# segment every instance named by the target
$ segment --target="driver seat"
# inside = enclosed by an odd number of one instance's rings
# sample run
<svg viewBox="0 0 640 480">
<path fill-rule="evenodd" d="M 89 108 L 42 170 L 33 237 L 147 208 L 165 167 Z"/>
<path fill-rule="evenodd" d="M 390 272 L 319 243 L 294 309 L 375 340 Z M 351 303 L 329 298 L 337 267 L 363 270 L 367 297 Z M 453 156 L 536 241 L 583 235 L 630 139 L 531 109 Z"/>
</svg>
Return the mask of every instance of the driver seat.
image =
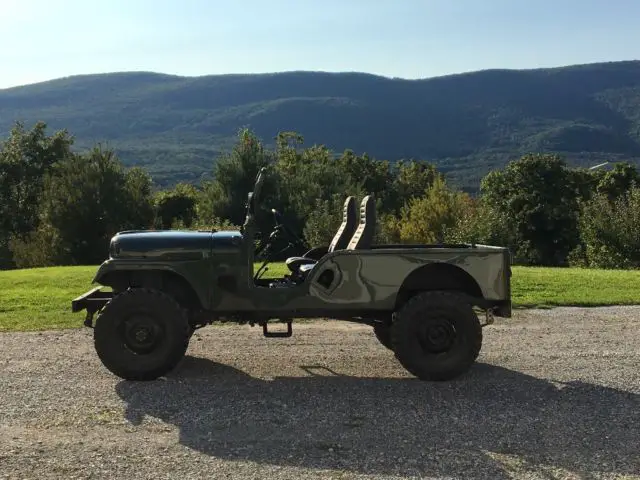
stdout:
<svg viewBox="0 0 640 480">
<path fill-rule="evenodd" d="M 346 250 L 362 250 L 370 248 L 374 240 L 376 228 L 376 217 L 375 200 L 372 195 L 368 195 L 363 198 L 360 207 L 359 224 L 355 232 L 347 245 Z M 305 264 L 299 266 L 299 273 L 304 276 L 314 267 L 317 261 Z"/>
<path fill-rule="evenodd" d="M 334 251 L 343 249 L 347 247 L 356 230 L 358 215 L 355 197 L 349 195 L 343 205 L 343 220 L 328 248 L 329 253 Z M 291 272 L 297 272 L 302 265 L 313 265 L 318 261 L 307 257 L 289 257 L 285 263 Z"/>
</svg>

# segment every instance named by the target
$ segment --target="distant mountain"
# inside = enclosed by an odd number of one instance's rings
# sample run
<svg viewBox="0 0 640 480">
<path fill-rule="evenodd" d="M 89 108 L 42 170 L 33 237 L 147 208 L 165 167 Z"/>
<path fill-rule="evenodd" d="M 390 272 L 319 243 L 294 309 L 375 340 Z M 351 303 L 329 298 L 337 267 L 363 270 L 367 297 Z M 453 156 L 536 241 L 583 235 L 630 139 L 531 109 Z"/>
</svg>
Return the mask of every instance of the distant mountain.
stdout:
<svg viewBox="0 0 640 480">
<path fill-rule="evenodd" d="M 459 184 L 475 188 L 483 174 L 528 151 L 554 151 L 566 155 L 570 162 L 585 165 L 607 160 L 640 160 L 640 60 L 531 70 L 490 70 L 419 80 L 392 79 L 361 73 L 294 72 L 267 74 L 182 77 L 150 73 L 123 73 L 77 76 L 0 91 L 0 133 L 4 137 L 17 119 L 29 124 L 44 119 L 52 129 L 68 128 L 81 148 L 100 141 L 115 147 L 126 164 L 146 165 L 160 184 L 198 180 L 203 173 L 208 173 L 217 152 L 230 146 L 239 128 L 250 127 L 268 144 L 280 130 L 295 130 L 304 136 L 306 144 L 322 143 L 339 152 L 347 148 L 382 159 L 421 158 L 435 162 Z"/>
</svg>

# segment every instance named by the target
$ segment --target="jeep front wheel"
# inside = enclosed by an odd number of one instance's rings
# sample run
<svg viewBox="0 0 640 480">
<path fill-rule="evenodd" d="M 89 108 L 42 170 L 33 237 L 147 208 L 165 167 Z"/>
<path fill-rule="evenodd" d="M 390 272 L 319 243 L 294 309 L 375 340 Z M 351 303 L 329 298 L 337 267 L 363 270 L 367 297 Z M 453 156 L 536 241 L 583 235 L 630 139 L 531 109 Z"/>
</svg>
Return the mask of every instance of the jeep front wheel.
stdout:
<svg viewBox="0 0 640 480">
<path fill-rule="evenodd" d="M 152 380 L 164 375 L 173 369 L 183 357 L 187 349 L 191 334 L 191 329 L 185 312 L 173 298 L 161 292 L 148 289 L 137 288 L 125 291 L 114 297 L 105 307 L 96 321 L 94 332 L 94 342 L 96 351 L 104 366 L 115 375 L 127 380 Z"/>
<path fill-rule="evenodd" d="M 425 292 L 412 297 L 397 313 L 396 318 L 391 328 L 391 339 L 396 358 L 410 373 L 423 380 L 441 381 L 454 379 L 469 370 L 479 354 L 482 342 L 482 328 L 478 318 L 471 305 L 459 294 L 448 292 Z"/>
</svg>

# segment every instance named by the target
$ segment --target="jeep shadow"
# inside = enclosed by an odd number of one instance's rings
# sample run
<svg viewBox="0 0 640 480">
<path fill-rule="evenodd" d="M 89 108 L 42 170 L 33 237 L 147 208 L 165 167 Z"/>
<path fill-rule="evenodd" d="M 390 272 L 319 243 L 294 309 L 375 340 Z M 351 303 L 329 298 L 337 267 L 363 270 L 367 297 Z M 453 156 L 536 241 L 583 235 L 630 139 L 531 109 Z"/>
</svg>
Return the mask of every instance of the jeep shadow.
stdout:
<svg viewBox="0 0 640 480">
<path fill-rule="evenodd" d="M 556 384 L 511 370 L 483 363 L 475 364 L 472 374 L 447 383 L 425 383 L 413 378 L 361 378 L 342 375 L 324 367 L 301 366 L 301 377 L 279 377 L 269 381 L 254 378 L 232 367 L 188 355 L 179 367 L 163 380 L 141 383 L 121 381 L 115 389 L 126 404 L 126 417 L 132 424 L 139 424 L 147 415 L 179 427 L 179 444 L 217 458 L 316 469 L 335 469 L 365 474 L 385 474 L 471 478 L 510 478 L 514 468 L 529 472 L 550 469 L 589 478 L 596 472 L 617 475 L 640 473 L 640 402 L 637 394 L 582 382 Z"/>
</svg>

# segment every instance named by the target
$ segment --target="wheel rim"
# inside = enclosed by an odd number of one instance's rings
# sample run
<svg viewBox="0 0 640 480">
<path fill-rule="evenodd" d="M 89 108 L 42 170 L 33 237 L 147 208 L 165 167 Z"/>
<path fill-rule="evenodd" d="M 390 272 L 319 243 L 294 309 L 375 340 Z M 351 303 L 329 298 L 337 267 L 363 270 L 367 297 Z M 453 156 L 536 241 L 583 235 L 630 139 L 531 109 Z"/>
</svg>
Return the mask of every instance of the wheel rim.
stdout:
<svg viewBox="0 0 640 480">
<path fill-rule="evenodd" d="M 164 335 L 164 332 L 153 318 L 143 315 L 133 315 L 125 320 L 122 326 L 121 334 L 126 348 L 137 354 L 147 354 L 153 351 L 161 341 Z"/>
<path fill-rule="evenodd" d="M 439 319 L 425 324 L 421 326 L 418 336 L 419 341 L 424 351 L 428 353 L 437 354 L 444 353 L 450 350 L 456 342 L 457 337 L 457 333 L 454 326 L 451 322 L 444 319 Z"/>
</svg>

